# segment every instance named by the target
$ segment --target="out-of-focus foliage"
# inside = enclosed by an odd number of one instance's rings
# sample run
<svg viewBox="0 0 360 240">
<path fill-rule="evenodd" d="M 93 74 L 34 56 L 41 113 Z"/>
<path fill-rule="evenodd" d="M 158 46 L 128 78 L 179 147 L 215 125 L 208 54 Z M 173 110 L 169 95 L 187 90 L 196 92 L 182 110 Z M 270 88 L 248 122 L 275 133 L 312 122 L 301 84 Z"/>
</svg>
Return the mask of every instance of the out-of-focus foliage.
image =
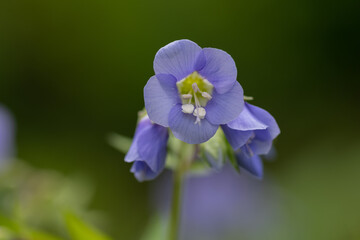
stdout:
<svg viewBox="0 0 360 240">
<path fill-rule="evenodd" d="M 67 214 L 65 225 L 64 214 L 70 211 L 75 213 L 83 217 L 88 220 L 99 224 L 103 224 L 105 219 L 102 213 L 89 210 L 89 204 L 93 194 L 94 190 L 89 183 L 84 178 L 76 177 L 67 177 L 53 170 L 44 170 L 36 169 L 20 161 L 17 161 L 0 171 L 0 239 L 9 240 L 13 237 L 21 237 L 31 240 L 55 240 L 61 238 L 52 236 L 52 234 L 68 240 L 67 229 L 74 240 L 91 240 L 91 238 L 79 235 L 74 235 L 79 228 L 83 228 L 86 235 L 92 232 L 91 228 L 86 228 L 74 214 Z"/>
<path fill-rule="evenodd" d="M 69 232 L 72 240 L 111 240 L 111 239 L 99 231 L 85 223 L 75 215 L 71 213 L 67 213 L 66 216 L 66 221 Z"/>
<path fill-rule="evenodd" d="M 64 217 L 64 222 L 66 222 L 66 228 L 63 229 L 64 233 L 66 231 L 68 237 L 61 238 L 55 235 L 44 232 L 37 230 L 35 230 L 25 226 L 16 226 L 16 223 L 8 219 L 0 218 L 0 240 L 12 240 L 16 239 L 33 240 L 68 240 L 66 239 L 75 240 L 112 240 L 94 227 L 86 223 L 77 216 L 72 213 L 68 212 Z"/>
<path fill-rule="evenodd" d="M 317 143 L 305 148 L 298 154 L 294 156 L 291 160 L 299 163 L 289 168 L 277 178 L 282 189 L 286 194 L 286 198 L 282 204 L 282 210 L 285 214 L 286 218 L 276 229 L 273 229 L 273 239 L 292 239 L 296 240 L 311 239 L 329 239 L 340 240 L 344 239 L 355 240 L 360 239 L 360 231 L 359 227 L 360 219 L 360 204 L 360 191 L 357 190 L 359 186 L 360 180 L 359 170 L 360 168 L 360 143 L 359 139 L 350 142 L 340 143 L 338 137 L 332 137 L 325 139 L 319 139 Z M 334 165 L 329 163 L 337 160 L 338 164 Z"/>
<path fill-rule="evenodd" d="M 109 144 L 119 151 L 125 155 L 130 148 L 132 141 L 132 139 L 122 135 L 113 133 L 108 136 L 108 140 Z"/>
<path fill-rule="evenodd" d="M 167 229 L 168 223 L 167 218 L 165 218 L 158 214 L 154 214 L 149 220 L 147 225 L 146 225 L 144 229 L 143 234 L 140 240 L 166 240 Z"/>
</svg>

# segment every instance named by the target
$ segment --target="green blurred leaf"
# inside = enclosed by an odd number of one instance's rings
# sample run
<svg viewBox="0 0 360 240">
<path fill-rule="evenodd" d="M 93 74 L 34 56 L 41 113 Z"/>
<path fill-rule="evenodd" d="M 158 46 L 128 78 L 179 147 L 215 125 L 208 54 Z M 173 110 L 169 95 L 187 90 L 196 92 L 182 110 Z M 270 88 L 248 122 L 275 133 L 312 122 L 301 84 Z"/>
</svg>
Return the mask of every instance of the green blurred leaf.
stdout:
<svg viewBox="0 0 360 240">
<path fill-rule="evenodd" d="M 0 216 L 0 227 L 3 227 L 7 229 L 12 232 L 17 233 L 21 232 L 21 228 L 20 224 L 19 224 L 11 219 L 8 218 L 1 215 Z"/>
<path fill-rule="evenodd" d="M 14 239 L 15 237 L 12 231 L 11 231 L 5 227 L 0 225 L 0 240 L 5 240 Z"/>
<path fill-rule="evenodd" d="M 30 234 L 29 238 L 32 240 L 32 239 L 37 240 L 63 240 L 63 239 L 56 236 L 51 235 L 47 233 L 36 231 L 32 231 Z"/>
<path fill-rule="evenodd" d="M 156 214 L 151 217 L 150 220 L 147 225 L 144 233 L 140 239 L 143 240 L 164 240 L 166 239 L 167 221 L 159 215 L 157 214 Z"/>
<path fill-rule="evenodd" d="M 11 219 L 6 218 L 2 216 L 0 216 L 0 240 L 18 239 L 41 240 L 62 240 L 62 239 L 56 236 L 43 232 L 33 230 L 27 226 L 22 226 L 15 221 Z"/>
<path fill-rule="evenodd" d="M 39 230 L 46 229 L 47 232 L 55 233 L 61 237 L 65 231 L 63 221 L 60 220 L 63 218 L 63 211 L 70 209 L 80 213 L 88 219 L 97 219 L 103 217 L 98 212 L 88 210 L 88 206 L 93 193 L 93 186 L 84 178 L 79 176 L 70 178 L 59 173 L 53 170 L 41 169 L 36 169 L 21 161 L 15 161 L 7 171 L 3 171 L 0 175 L 0 226 L 4 226 L 18 236 L 29 236 L 35 226 Z"/>
<path fill-rule="evenodd" d="M 108 139 L 109 144 L 119 151 L 125 154 L 128 152 L 132 143 L 132 139 L 122 135 L 114 133 L 110 133 L 112 134 L 109 134 Z"/>
<path fill-rule="evenodd" d="M 111 240 L 111 238 L 110 238 L 99 231 L 93 227 L 84 222 L 78 217 L 72 213 L 68 213 L 65 215 L 66 223 L 71 239 L 74 240 Z"/>
</svg>

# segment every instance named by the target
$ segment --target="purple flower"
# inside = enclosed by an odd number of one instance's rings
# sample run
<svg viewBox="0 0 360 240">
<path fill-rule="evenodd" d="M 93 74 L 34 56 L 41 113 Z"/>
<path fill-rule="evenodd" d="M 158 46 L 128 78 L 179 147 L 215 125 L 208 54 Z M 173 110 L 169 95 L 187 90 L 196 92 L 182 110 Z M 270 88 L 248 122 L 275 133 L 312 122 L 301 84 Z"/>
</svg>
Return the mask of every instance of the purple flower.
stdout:
<svg viewBox="0 0 360 240">
<path fill-rule="evenodd" d="M 134 162 L 131 171 L 139 181 L 151 180 L 158 176 L 164 168 L 165 164 L 166 154 L 166 150 L 168 138 L 168 130 L 162 126 L 152 123 L 147 116 L 141 119 L 137 127 L 133 141 L 131 146 L 128 152 L 125 157 L 125 162 Z"/>
<path fill-rule="evenodd" d="M 0 166 L 5 161 L 12 157 L 13 157 L 14 151 L 14 127 L 13 120 L 10 114 L 5 108 L 0 105 Z"/>
<path fill-rule="evenodd" d="M 155 76 L 151 77 L 148 81 L 144 89 L 144 93 L 145 107 L 150 119 L 161 126 L 170 128 L 175 137 L 189 144 L 198 144 L 207 141 L 214 135 L 221 124 L 225 124 L 233 120 L 239 115 L 243 108 L 244 103 L 243 98 L 243 89 L 236 80 L 237 74 L 237 70 L 234 62 L 230 55 L 221 50 L 213 48 L 201 48 L 195 43 L 189 40 L 179 40 L 171 43 L 160 49 L 155 56 L 154 65 Z"/>
<path fill-rule="evenodd" d="M 235 151 L 235 155 L 239 166 L 245 169 L 257 177 L 262 178 L 263 174 L 263 167 L 261 159 L 258 155 L 268 154 L 272 146 L 272 141 L 280 134 L 280 130 L 274 118 L 266 111 L 249 103 L 245 103 L 244 109 L 238 117 L 234 120 L 225 125 L 221 125 L 227 139 L 232 147 Z"/>
</svg>

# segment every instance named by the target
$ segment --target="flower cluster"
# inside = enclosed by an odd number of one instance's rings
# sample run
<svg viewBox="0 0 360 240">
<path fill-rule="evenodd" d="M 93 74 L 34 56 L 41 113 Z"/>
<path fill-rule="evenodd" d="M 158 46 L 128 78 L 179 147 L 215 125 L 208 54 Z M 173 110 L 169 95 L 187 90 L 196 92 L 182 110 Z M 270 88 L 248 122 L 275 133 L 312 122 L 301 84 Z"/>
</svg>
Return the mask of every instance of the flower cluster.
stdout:
<svg viewBox="0 0 360 240">
<path fill-rule="evenodd" d="M 134 162 L 131 170 L 139 181 L 154 179 L 164 168 L 166 160 L 166 151 L 169 132 L 176 138 L 188 144 L 203 144 L 213 137 L 217 131 L 223 131 L 236 156 L 238 165 L 258 177 L 262 177 L 262 162 L 258 155 L 266 154 L 271 150 L 272 141 L 280 132 L 275 120 L 269 113 L 262 109 L 244 102 L 243 90 L 237 79 L 237 69 L 234 61 L 229 54 L 221 50 L 213 48 L 202 48 L 190 40 L 177 40 L 160 49 L 157 53 L 154 60 L 154 67 L 155 75 L 150 78 L 144 88 L 144 98 L 147 115 L 140 120 L 130 149 L 125 158 L 126 162 Z"/>
</svg>

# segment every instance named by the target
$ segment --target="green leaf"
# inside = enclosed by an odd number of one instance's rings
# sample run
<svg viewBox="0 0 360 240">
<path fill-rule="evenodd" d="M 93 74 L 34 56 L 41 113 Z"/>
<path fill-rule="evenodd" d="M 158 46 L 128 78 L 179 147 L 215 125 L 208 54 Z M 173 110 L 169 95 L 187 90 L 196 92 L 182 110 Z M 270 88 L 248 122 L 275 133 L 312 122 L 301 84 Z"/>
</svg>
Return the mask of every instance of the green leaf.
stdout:
<svg viewBox="0 0 360 240">
<path fill-rule="evenodd" d="M 122 135 L 114 133 L 110 133 L 108 137 L 108 141 L 110 145 L 119 151 L 125 154 L 128 152 L 132 143 L 132 139 Z"/>
<path fill-rule="evenodd" d="M 78 217 L 75 215 L 71 213 L 67 213 L 65 216 L 66 223 L 70 236 L 72 240 L 109 240 L 112 238 L 110 238 L 93 227 L 84 222 Z"/>
</svg>

